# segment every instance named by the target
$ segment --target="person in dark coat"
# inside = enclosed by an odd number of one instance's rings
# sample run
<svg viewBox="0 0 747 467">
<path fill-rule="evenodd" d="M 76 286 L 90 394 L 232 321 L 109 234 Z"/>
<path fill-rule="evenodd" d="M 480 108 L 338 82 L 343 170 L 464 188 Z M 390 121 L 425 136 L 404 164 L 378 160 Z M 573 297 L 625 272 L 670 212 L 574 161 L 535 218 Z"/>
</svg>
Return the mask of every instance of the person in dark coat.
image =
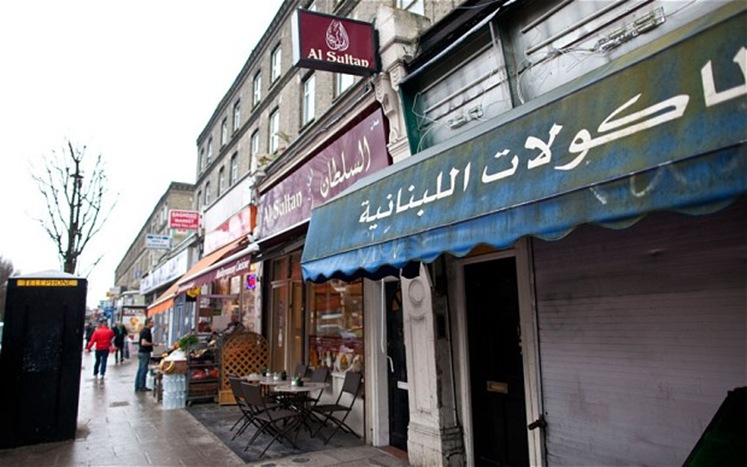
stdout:
<svg viewBox="0 0 747 467">
<path fill-rule="evenodd" d="M 84 346 L 87 347 L 92 335 L 95 330 L 95 328 L 89 320 L 86 324 L 84 331 L 84 338 L 85 342 Z"/>
<path fill-rule="evenodd" d="M 125 355 L 124 351 L 125 341 L 125 337 L 127 333 L 126 329 L 121 322 L 117 322 L 113 329 L 115 337 L 113 342 L 116 349 L 115 352 L 115 363 L 119 364 L 123 362 Z"/>
</svg>

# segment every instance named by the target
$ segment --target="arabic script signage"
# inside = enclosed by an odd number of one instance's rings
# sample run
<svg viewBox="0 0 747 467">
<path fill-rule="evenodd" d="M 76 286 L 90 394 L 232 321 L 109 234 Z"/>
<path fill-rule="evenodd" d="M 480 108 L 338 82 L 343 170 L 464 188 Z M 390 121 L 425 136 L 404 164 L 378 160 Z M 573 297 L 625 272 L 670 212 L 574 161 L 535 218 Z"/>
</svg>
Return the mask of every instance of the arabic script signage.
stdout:
<svg viewBox="0 0 747 467">
<path fill-rule="evenodd" d="M 587 206 L 587 221 L 603 221 L 614 212 L 635 216 L 638 203 L 649 197 L 666 197 L 668 206 L 677 206 L 678 198 L 697 189 L 707 178 L 707 172 L 692 180 L 679 172 L 682 162 L 721 150 L 744 147 L 747 136 L 747 45 L 743 31 L 745 12 L 689 37 L 682 38 L 666 49 L 639 60 L 622 60 L 546 97 L 545 105 L 528 105 L 516 109 L 497 121 L 462 136 L 462 140 L 434 147 L 404 163 L 403 168 L 359 190 L 341 196 L 314 212 L 304 251 L 304 262 L 416 235 L 500 212 L 523 212 L 512 219 L 535 225 L 538 233 L 563 227 L 548 222 L 563 222 L 563 214 L 556 212 L 562 205 L 552 201 L 572 193 L 587 193 L 595 206 Z M 629 180 L 627 197 L 611 199 L 599 188 L 616 180 Z M 691 180 L 676 191 L 658 191 L 659 178 L 670 173 L 677 180 Z M 503 225 L 506 235 L 524 229 L 524 225 Z M 428 244 L 418 244 L 424 255 L 441 253 L 427 251 Z M 660 168 L 655 176 L 631 177 Z M 392 254 L 407 257 L 407 252 L 388 251 L 390 262 Z M 739 178 L 739 164 L 732 164 L 735 172 L 729 176 Z M 582 206 L 566 205 L 575 214 Z M 496 231 L 485 235 L 501 235 Z"/>
<path fill-rule="evenodd" d="M 299 9 L 294 14 L 292 22 L 293 50 L 295 66 L 359 75 L 370 75 L 378 71 L 375 49 L 375 38 L 373 24 Z"/>
<path fill-rule="evenodd" d="M 260 201 L 259 231 L 261 237 L 267 237 L 281 232 L 309 219 L 313 208 L 338 194 L 362 177 L 388 166 L 389 162 L 384 125 L 383 112 L 378 109 L 356 125 L 277 185 L 261 196 Z"/>
</svg>

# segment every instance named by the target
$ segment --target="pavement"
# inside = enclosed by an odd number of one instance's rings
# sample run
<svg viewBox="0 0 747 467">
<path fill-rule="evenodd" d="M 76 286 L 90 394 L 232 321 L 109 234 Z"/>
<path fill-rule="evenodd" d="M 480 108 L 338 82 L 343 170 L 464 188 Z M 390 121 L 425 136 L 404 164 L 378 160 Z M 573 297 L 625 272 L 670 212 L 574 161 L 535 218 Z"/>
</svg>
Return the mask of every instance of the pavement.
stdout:
<svg viewBox="0 0 747 467">
<path fill-rule="evenodd" d="M 312 466 L 402 466 L 410 465 L 401 457 L 363 443 L 329 448 L 323 447 L 313 452 L 298 451 L 283 457 L 274 457 L 287 452 L 287 448 L 278 443 L 262 458 L 250 463 L 238 455 L 214 433 L 220 433 L 220 428 L 205 426 L 186 409 L 165 410 L 150 392 L 134 392 L 134 379 L 137 366 L 137 358 L 116 365 L 110 356 L 105 379 L 94 379 L 92 374 L 93 354 L 83 353 L 77 429 L 75 440 L 26 446 L 0 450 L 0 465 L 29 466 L 234 466 L 254 465 L 266 467 L 307 465 Z M 246 442 L 253 433 L 248 429 L 242 436 Z M 216 409 L 225 411 L 230 409 L 213 404 Z"/>
</svg>

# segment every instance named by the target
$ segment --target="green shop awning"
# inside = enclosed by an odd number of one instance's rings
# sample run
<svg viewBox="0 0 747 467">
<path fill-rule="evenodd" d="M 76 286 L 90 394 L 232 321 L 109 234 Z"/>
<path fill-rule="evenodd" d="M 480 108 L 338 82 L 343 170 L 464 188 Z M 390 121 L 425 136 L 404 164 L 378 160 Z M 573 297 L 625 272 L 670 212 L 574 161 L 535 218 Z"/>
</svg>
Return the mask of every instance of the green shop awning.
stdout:
<svg viewBox="0 0 747 467">
<path fill-rule="evenodd" d="M 431 262 L 443 252 L 462 257 L 480 243 L 504 249 L 525 235 L 550 240 L 560 239 L 581 224 L 593 223 L 613 228 L 625 228 L 651 212 L 670 210 L 701 214 L 717 211 L 747 192 L 747 116 L 747 52 L 745 3 L 735 1 L 695 24 L 684 27 L 593 72 L 455 138 L 387 168 L 363 180 L 313 211 L 301 260 L 305 279 L 319 282 L 330 278 L 383 277 L 414 261 Z"/>
</svg>

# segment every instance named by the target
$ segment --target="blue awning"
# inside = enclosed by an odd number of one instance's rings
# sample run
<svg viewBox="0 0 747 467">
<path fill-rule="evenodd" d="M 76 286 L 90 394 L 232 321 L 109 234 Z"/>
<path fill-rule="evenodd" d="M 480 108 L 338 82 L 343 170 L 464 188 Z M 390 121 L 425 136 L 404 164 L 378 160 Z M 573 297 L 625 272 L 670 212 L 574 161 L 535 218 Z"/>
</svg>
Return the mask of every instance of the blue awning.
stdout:
<svg viewBox="0 0 747 467">
<path fill-rule="evenodd" d="M 579 225 L 592 223 L 614 228 L 625 228 L 651 212 L 670 210 L 701 214 L 717 211 L 747 192 L 747 77 L 743 75 L 742 60 L 747 60 L 743 27 L 746 17 L 744 4 L 733 3 L 713 14 L 710 18 L 688 26 L 575 81 L 454 139 L 376 173 L 312 212 L 301 264 L 305 279 L 319 282 L 330 278 L 379 277 L 393 273 L 414 261 L 431 262 L 444 252 L 463 257 L 479 244 L 505 249 L 525 235 L 550 240 L 560 239 Z"/>
</svg>

